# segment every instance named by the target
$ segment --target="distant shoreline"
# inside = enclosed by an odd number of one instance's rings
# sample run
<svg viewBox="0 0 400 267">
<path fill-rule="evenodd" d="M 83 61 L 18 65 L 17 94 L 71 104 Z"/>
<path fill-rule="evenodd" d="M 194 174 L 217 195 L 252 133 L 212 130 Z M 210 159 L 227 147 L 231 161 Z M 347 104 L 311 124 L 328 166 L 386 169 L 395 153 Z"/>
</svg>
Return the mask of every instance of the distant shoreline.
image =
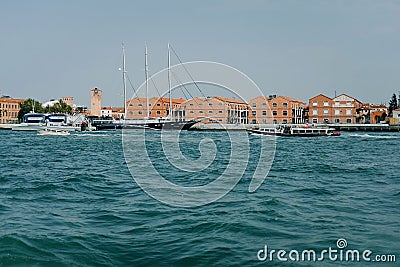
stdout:
<svg viewBox="0 0 400 267">
<path fill-rule="evenodd" d="M 378 124 L 318 124 L 318 126 L 327 126 L 335 129 L 339 131 L 349 131 L 378 132 L 400 132 L 400 125 Z M 208 131 L 233 130 L 246 130 L 256 128 L 274 127 L 278 124 L 269 124 L 196 124 L 189 130 L 198 131 Z M 0 124 L 0 130 L 11 130 L 13 126 L 19 125 L 17 124 Z M 286 124 L 289 125 L 299 125 L 297 124 Z"/>
</svg>

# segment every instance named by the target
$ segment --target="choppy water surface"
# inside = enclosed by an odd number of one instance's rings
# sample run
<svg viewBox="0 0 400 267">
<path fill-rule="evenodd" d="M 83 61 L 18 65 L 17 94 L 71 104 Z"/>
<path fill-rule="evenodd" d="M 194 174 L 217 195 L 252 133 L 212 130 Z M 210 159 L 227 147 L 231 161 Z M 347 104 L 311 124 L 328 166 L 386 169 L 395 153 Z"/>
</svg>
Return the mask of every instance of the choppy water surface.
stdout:
<svg viewBox="0 0 400 267">
<path fill-rule="evenodd" d="M 271 249 L 299 250 L 336 248 L 336 240 L 345 238 L 350 249 L 370 250 L 375 254 L 395 254 L 400 262 L 400 162 L 399 157 L 400 133 L 344 133 L 341 137 L 295 138 L 278 138 L 275 159 L 268 177 L 257 191 L 249 193 L 248 188 L 257 155 L 257 147 L 260 143 L 260 137 L 250 137 L 250 158 L 247 170 L 237 186 L 223 198 L 211 204 L 195 208 L 179 208 L 165 205 L 150 197 L 134 182 L 126 165 L 122 147 L 121 132 L 76 133 L 69 136 L 38 136 L 34 133 L 0 131 L 1 162 L 0 185 L 0 266 L 257 266 L 261 265 L 276 266 L 375 266 L 376 263 L 335 262 L 331 261 L 317 262 L 259 262 L 256 253 L 266 245 Z M 178 168 L 168 167 L 168 162 L 162 158 L 152 157 L 153 163 L 175 183 L 185 185 L 199 185 L 210 182 L 221 174 L 229 161 L 230 147 L 226 132 L 182 132 L 180 146 L 184 156 L 195 159 L 200 156 L 198 148 L 201 138 L 212 138 L 218 150 L 213 161 L 205 172 L 182 175 Z M 148 143 L 149 150 L 155 153 L 163 149 L 158 142 Z M 396 266 L 396 263 L 382 263 L 378 266 Z M 142 173 L 147 170 L 137 167 Z"/>
</svg>

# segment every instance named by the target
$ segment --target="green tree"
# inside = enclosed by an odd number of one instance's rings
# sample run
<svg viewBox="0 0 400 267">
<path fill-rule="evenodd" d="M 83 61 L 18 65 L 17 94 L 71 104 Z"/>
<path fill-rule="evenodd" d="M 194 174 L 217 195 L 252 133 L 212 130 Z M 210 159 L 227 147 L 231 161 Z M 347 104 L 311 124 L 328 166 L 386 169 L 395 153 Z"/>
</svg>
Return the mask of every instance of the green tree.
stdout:
<svg viewBox="0 0 400 267">
<path fill-rule="evenodd" d="M 19 104 L 20 105 L 20 109 L 18 113 L 18 120 L 21 121 L 23 120 L 24 115 L 33 111 L 36 113 L 42 113 L 44 110 L 41 103 L 31 98 L 30 98 Z"/>
<path fill-rule="evenodd" d="M 52 106 L 46 106 L 44 110 L 45 113 L 66 113 L 71 114 L 72 112 L 72 107 L 68 105 L 64 102 L 61 99 L 60 101 L 56 103 Z"/>
<path fill-rule="evenodd" d="M 390 118 L 392 115 L 393 110 L 397 109 L 399 107 L 398 104 L 397 98 L 396 94 L 393 94 L 391 100 L 389 101 L 389 105 L 388 112 L 389 110 L 388 114 Z"/>
</svg>

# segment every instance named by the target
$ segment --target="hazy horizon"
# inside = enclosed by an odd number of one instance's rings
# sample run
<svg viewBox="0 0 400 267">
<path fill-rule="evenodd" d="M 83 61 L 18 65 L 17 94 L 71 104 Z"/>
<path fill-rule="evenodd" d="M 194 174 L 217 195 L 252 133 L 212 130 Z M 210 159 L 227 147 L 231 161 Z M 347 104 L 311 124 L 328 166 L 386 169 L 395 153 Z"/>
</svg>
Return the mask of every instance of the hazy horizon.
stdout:
<svg viewBox="0 0 400 267">
<path fill-rule="evenodd" d="M 103 106 L 122 106 L 122 73 L 118 70 L 122 63 L 121 42 L 125 43 L 128 75 L 136 89 L 144 82 L 144 43 L 148 45 L 150 74 L 154 74 L 167 66 L 167 43 L 170 42 L 183 62 L 200 60 L 218 62 L 234 67 L 249 76 L 261 89 L 265 95 L 275 94 L 294 97 L 306 102 L 312 97 L 321 93 L 331 97 L 344 93 L 354 97 L 363 102 L 387 103 L 393 93 L 398 93 L 400 89 L 400 77 L 397 73 L 400 66 L 399 44 L 400 38 L 400 1 L 260 1 L 204 1 L 200 2 L 178 1 L 52 1 L 48 0 L 30 1 L 6 1 L 1 2 L 0 17 L 0 29 L 3 34 L 0 70 L 0 95 L 9 95 L 16 98 L 34 98 L 42 102 L 68 95 L 73 96 L 76 104 L 90 105 L 90 89 L 97 87 L 103 90 Z M 171 64 L 179 64 L 178 59 L 173 55 Z"/>
</svg>

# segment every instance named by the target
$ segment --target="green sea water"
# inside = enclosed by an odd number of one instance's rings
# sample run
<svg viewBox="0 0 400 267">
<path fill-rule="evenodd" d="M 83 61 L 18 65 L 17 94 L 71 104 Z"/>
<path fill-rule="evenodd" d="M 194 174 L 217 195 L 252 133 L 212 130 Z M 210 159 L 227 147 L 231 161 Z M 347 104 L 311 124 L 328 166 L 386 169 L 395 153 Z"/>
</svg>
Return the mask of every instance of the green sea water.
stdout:
<svg viewBox="0 0 400 267">
<path fill-rule="evenodd" d="M 0 179 L 0 266 L 398 266 L 400 259 L 400 165 L 399 157 L 400 135 L 396 133 L 344 133 L 339 137 L 295 138 L 277 138 L 275 158 L 271 170 L 260 188 L 252 193 L 247 192 L 256 162 L 261 137 L 250 137 L 250 156 L 246 171 L 234 189 L 220 199 L 207 205 L 191 208 L 176 207 L 163 204 L 146 194 L 133 179 L 125 161 L 121 131 L 78 133 L 67 136 L 39 136 L 32 132 L 0 131 L 1 166 Z M 167 165 L 165 158 L 152 156 L 152 161 L 172 182 L 183 185 L 201 185 L 216 179 L 229 164 L 229 138 L 225 132 L 190 132 L 181 132 L 180 147 L 183 155 L 194 160 L 201 156 L 197 146 L 203 138 L 213 139 L 218 150 L 214 161 L 205 171 L 189 174 Z M 348 249 L 372 250 L 371 260 L 375 255 L 395 255 L 397 262 L 350 262 L 326 259 L 322 261 L 281 261 L 277 259 L 260 261 L 256 255 L 267 245 L 270 250 L 312 250 L 321 251 L 330 247 L 337 249 L 337 239 L 346 239 Z M 162 148 L 156 140 L 146 143 L 151 155 L 156 155 Z M 150 139 L 157 140 L 158 132 L 149 132 Z M 138 166 L 137 171 L 146 176 L 146 169 Z M 137 154 L 138 161 L 145 155 Z"/>
</svg>

